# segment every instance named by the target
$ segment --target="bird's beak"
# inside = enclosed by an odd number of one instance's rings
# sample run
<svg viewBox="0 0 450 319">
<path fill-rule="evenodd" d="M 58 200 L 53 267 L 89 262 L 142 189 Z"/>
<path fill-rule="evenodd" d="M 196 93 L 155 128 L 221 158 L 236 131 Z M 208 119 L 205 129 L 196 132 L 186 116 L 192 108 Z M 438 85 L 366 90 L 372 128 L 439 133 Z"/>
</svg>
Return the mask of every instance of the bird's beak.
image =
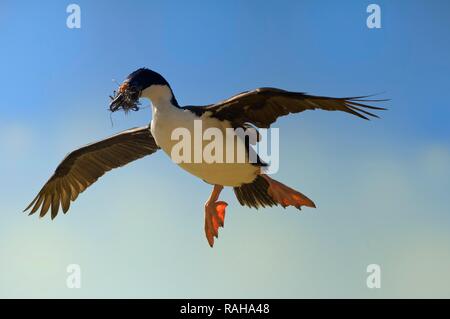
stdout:
<svg viewBox="0 0 450 319">
<path fill-rule="evenodd" d="M 122 93 L 118 93 L 113 99 L 110 104 L 109 107 L 110 111 L 113 112 L 117 111 L 120 107 L 124 99 L 124 97 Z"/>
</svg>

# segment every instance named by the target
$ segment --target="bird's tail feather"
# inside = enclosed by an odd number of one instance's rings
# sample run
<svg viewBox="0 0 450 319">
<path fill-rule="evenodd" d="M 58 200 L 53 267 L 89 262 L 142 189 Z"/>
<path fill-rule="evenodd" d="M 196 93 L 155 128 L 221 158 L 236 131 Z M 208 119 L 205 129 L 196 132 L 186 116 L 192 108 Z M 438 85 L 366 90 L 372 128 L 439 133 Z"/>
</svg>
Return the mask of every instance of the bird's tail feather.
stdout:
<svg viewBox="0 0 450 319">
<path fill-rule="evenodd" d="M 253 208 L 277 206 L 279 204 L 271 198 L 268 192 L 269 184 L 264 178 L 258 175 L 253 182 L 248 184 L 244 184 L 239 187 L 234 187 L 234 191 L 237 198 L 239 202 L 242 206 L 255 207 Z"/>
</svg>

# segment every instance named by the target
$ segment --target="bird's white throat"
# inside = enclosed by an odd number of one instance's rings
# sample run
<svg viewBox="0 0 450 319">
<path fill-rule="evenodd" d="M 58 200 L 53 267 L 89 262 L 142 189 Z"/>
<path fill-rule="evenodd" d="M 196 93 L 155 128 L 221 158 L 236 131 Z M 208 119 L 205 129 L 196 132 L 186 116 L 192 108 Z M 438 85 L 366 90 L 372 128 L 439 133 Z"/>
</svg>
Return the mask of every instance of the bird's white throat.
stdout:
<svg viewBox="0 0 450 319">
<path fill-rule="evenodd" d="M 141 92 L 141 97 L 146 98 L 147 98 L 152 101 L 153 107 L 154 107 L 158 108 L 168 106 L 170 105 L 173 106 L 171 102 L 173 99 L 173 93 L 170 87 L 166 85 L 152 85 Z"/>
</svg>

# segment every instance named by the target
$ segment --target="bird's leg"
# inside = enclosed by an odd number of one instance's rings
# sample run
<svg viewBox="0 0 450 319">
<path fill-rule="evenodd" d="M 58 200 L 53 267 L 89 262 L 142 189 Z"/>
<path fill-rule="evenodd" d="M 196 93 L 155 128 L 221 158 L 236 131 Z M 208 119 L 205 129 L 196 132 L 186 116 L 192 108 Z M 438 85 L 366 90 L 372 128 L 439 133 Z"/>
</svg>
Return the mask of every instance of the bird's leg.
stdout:
<svg viewBox="0 0 450 319">
<path fill-rule="evenodd" d="M 301 209 L 301 206 L 305 206 L 314 208 L 316 207 L 313 201 L 301 193 L 275 180 L 264 174 L 260 174 L 269 184 L 268 193 L 273 199 L 275 201 L 284 207 L 291 206 Z"/>
<path fill-rule="evenodd" d="M 210 246 L 213 247 L 214 243 L 214 237 L 218 238 L 218 228 L 224 226 L 225 210 L 228 204 L 222 201 L 217 201 L 221 191 L 222 191 L 223 187 L 222 185 L 214 185 L 214 187 L 209 198 L 205 204 L 205 231 L 206 237 Z"/>
</svg>

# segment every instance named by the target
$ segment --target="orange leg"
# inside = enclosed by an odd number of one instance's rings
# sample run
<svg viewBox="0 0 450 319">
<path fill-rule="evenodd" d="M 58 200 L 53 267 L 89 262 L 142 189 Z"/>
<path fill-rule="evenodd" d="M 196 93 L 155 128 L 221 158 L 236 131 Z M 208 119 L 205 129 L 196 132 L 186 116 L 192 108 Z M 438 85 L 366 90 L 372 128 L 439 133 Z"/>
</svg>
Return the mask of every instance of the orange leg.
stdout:
<svg viewBox="0 0 450 319">
<path fill-rule="evenodd" d="M 301 209 L 301 206 L 305 206 L 314 208 L 316 207 L 313 201 L 301 193 L 273 179 L 266 175 L 262 174 L 260 175 L 269 183 L 268 194 L 277 202 L 284 207 L 291 206 Z"/>
<path fill-rule="evenodd" d="M 205 231 L 206 237 L 210 246 L 213 247 L 214 243 L 214 237 L 218 238 L 218 228 L 224 226 L 225 210 L 228 204 L 222 201 L 217 201 L 221 191 L 222 191 L 223 187 L 222 185 L 214 185 L 212 192 L 208 200 L 205 204 Z"/>
</svg>

